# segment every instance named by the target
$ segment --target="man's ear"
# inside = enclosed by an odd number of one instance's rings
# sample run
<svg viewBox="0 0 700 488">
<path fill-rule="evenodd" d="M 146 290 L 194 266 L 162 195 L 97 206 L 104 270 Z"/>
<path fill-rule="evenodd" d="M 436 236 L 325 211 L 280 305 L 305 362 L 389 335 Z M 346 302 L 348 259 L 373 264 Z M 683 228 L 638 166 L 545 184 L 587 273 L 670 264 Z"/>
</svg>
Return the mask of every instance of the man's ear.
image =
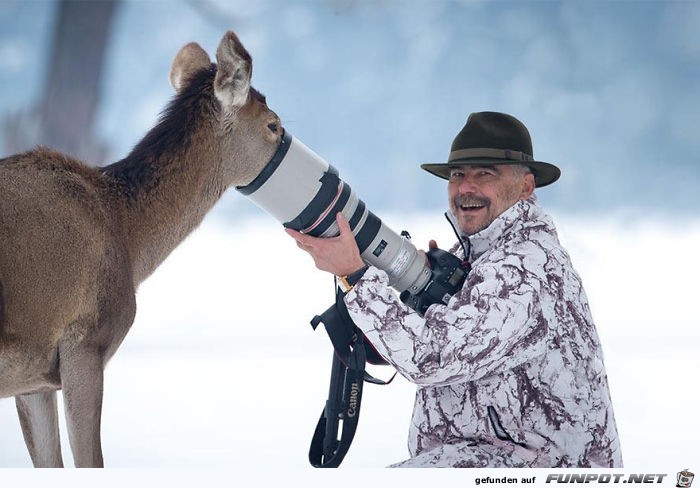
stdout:
<svg viewBox="0 0 700 488">
<path fill-rule="evenodd" d="M 523 176 L 523 180 L 522 182 L 520 199 L 525 200 L 529 198 L 533 194 L 535 187 L 535 181 L 533 172 L 528 172 Z"/>
</svg>

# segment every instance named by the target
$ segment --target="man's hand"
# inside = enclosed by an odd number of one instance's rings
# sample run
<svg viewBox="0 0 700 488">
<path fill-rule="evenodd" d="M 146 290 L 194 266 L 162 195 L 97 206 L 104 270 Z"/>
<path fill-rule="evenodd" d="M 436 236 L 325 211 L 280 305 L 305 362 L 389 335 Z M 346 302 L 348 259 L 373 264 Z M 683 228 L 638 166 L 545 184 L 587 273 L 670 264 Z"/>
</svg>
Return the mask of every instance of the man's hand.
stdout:
<svg viewBox="0 0 700 488">
<path fill-rule="evenodd" d="M 339 276 L 348 275 L 362 268 L 365 264 L 361 258 L 358 246 L 348 222 L 342 214 L 338 212 L 336 219 L 340 232 L 337 237 L 329 238 L 316 238 L 291 229 L 284 229 L 288 234 L 296 240 L 298 247 L 309 253 L 313 259 L 317 268 Z"/>
</svg>

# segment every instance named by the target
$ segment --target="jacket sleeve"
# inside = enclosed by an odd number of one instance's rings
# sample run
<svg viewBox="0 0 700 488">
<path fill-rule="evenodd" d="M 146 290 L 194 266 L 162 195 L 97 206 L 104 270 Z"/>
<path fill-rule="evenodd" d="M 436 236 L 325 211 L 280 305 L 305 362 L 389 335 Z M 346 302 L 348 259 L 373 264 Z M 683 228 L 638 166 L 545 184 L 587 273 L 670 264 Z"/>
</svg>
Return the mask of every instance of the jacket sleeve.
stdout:
<svg viewBox="0 0 700 488">
<path fill-rule="evenodd" d="M 410 381 L 424 385 L 442 385 L 475 380 L 508 370 L 544 354 L 548 348 L 549 326 L 542 313 L 541 295 L 547 288 L 544 267 L 547 258 L 542 249 L 525 242 L 507 253 L 498 252 L 488 260 L 476 262 L 462 289 L 451 298 L 448 304 L 433 304 L 423 318 L 402 303 L 395 292 L 388 284 L 388 276 L 384 271 L 371 267 L 345 298 L 350 315 L 379 353 Z"/>
</svg>

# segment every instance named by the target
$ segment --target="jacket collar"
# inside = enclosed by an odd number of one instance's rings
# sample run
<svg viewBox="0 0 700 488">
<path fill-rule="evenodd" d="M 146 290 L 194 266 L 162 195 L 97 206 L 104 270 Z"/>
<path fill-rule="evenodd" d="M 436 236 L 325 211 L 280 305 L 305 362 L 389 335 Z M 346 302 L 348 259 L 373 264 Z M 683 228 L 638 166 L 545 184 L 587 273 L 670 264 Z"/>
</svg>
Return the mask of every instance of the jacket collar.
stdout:
<svg viewBox="0 0 700 488">
<path fill-rule="evenodd" d="M 526 200 L 520 200 L 501 214 L 486 228 L 481 231 L 470 236 L 461 236 L 470 243 L 470 255 L 469 262 L 473 262 L 486 252 L 496 246 L 499 240 L 514 227 L 521 226 L 527 221 L 535 220 L 542 216 L 542 210 L 538 203 L 534 194 Z M 449 216 L 453 223 L 456 220 L 450 211 Z"/>
</svg>

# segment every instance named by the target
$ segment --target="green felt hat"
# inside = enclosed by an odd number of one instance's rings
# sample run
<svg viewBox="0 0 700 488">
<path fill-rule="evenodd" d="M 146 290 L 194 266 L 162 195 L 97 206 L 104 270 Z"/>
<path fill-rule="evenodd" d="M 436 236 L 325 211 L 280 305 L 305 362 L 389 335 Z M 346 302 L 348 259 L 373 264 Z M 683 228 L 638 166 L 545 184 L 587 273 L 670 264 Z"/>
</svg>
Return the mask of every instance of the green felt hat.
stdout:
<svg viewBox="0 0 700 488">
<path fill-rule="evenodd" d="M 443 163 L 430 163 L 422 164 L 421 168 L 441 178 L 448 179 L 451 167 L 466 165 L 521 164 L 530 168 L 535 178 L 535 187 L 542 187 L 555 182 L 560 176 L 561 172 L 559 168 L 553 164 L 534 160 L 531 139 L 529 132 L 523 123 L 511 115 L 495 112 L 478 112 L 470 115 L 463 129 L 458 133 L 453 142 L 447 162 Z"/>
</svg>

